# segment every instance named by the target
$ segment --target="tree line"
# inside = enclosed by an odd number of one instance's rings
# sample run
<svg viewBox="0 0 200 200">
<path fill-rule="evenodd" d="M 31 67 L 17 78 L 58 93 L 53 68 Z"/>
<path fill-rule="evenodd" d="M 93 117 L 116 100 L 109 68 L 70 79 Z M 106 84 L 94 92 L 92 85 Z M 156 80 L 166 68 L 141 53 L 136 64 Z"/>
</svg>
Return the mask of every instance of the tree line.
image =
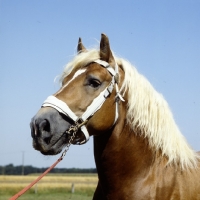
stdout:
<svg viewBox="0 0 200 200">
<path fill-rule="evenodd" d="M 18 165 L 20 166 L 15 166 L 12 164 L 7 164 L 9 165 L 1 166 L 0 167 L 0 174 L 3 175 L 25 175 L 37 173 L 42 173 L 46 170 L 49 168 L 42 168 L 34 167 L 30 165 L 26 166 Z M 96 169 L 94 168 L 83 169 L 81 168 L 55 168 L 51 170 L 51 173 L 97 173 Z"/>
</svg>

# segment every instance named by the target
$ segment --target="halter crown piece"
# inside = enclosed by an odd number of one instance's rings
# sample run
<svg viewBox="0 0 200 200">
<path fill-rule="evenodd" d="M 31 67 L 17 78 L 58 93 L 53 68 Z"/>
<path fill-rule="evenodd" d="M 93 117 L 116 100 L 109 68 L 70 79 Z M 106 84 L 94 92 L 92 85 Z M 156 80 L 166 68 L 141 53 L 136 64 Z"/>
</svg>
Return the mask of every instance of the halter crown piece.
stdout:
<svg viewBox="0 0 200 200">
<path fill-rule="evenodd" d="M 119 100 L 124 101 L 124 100 L 119 91 L 118 85 L 119 77 L 118 67 L 117 63 L 115 66 L 115 70 L 106 62 L 98 59 L 93 62 L 100 64 L 103 67 L 108 70 L 112 77 L 112 79 L 109 85 L 97 96 L 87 108 L 85 112 L 83 113 L 81 117 L 76 116 L 76 114 L 70 109 L 66 103 L 60 100 L 54 96 L 50 96 L 46 99 L 42 105 L 42 107 L 52 107 L 58 111 L 59 112 L 65 115 L 74 121 L 74 125 L 71 126 L 65 133 L 69 133 L 69 129 L 71 129 L 71 127 L 75 127 L 76 131 L 79 129 L 84 133 L 85 139 L 81 141 L 76 143 L 77 144 L 82 144 L 86 143 L 89 139 L 89 134 L 85 125 L 90 117 L 92 117 L 101 107 L 107 98 L 112 92 L 115 85 L 116 89 L 116 106 L 115 119 L 113 125 L 114 125 L 118 118 L 119 114 L 118 108 L 118 104 Z"/>
</svg>

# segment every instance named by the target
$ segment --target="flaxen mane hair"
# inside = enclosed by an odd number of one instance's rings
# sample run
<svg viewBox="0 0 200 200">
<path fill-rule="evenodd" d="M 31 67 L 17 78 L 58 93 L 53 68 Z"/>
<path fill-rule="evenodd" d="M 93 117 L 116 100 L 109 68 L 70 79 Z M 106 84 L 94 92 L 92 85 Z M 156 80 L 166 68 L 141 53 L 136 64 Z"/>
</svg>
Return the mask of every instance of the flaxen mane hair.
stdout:
<svg viewBox="0 0 200 200">
<path fill-rule="evenodd" d="M 162 154 L 168 157 L 168 164 L 174 163 L 176 165 L 180 165 L 182 169 L 189 168 L 197 167 L 198 155 L 190 148 L 182 134 L 180 132 L 174 120 L 171 112 L 166 101 L 165 100 L 162 95 L 155 91 L 155 90 L 145 77 L 139 74 L 135 67 L 133 67 L 130 63 L 123 59 L 115 56 L 115 60 L 119 66 L 121 66 L 125 72 L 125 78 L 122 85 L 121 93 L 128 92 L 127 113 L 127 119 L 128 123 L 132 129 L 139 127 L 143 136 L 144 137 L 148 138 L 149 145 L 157 150 L 161 150 Z M 70 73 L 73 68 L 80 68 L 85 66 L 95 60 L 100 58 L 98 50 L 94 49 L 81 53 L 74 57 L 72 61 L 67 64 L 61 77 L 61 81 Z"/>
</svg>

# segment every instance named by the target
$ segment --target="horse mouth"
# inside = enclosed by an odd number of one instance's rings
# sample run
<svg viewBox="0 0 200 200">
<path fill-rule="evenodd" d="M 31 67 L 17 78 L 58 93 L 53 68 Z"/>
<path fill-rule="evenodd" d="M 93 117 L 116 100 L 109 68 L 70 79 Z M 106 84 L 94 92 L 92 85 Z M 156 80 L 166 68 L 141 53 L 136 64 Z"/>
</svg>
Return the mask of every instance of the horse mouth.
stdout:
<svg viewBox="0 0 200 200">
<path fill-rule="evenodd" d="M 44 155 L 55 155 L 59 154 L 62 150 L 68 143 L 69 139 L 68 138 L 65 134 L 55 134 L 50 137 L 44 138 L 41 137 L 33 138 L 33 145 L 34 149 L 39 151 Z"/>
</svg>

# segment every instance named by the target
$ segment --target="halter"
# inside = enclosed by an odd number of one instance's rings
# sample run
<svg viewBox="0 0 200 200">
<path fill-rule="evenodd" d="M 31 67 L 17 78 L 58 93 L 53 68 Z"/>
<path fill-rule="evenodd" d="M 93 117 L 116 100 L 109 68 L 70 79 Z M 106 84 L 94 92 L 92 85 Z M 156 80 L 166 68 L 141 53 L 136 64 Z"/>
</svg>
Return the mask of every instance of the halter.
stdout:
<svg viewBox="0 0 200 200">
<path fill-rule="evenodd" d="M 115 103 L 116 101 L 116 106 L 115 119 L 113 125 L 115 124 L 117 120 L 119 115 L 118 112 L 118 104 L 119 100 L 124 101 L 124 100 L 119 91 L 118 87 L 119 77 L 118 67 L 117 63 L 115 66 L 115 70 L 106 62 L 98 59 L 93 62 L 100 64 L 103 67 L 108 70 L 112 77 L 112 79 L 108 86 L 97 96 L 87 108 L 85 112 L 83 113 L 81 117 L 79 117 L 70 109 L 66 103 L 60 100 L 54 96 L 50 96 L 46 99 L 42 105 L 42 107 L 52 107 L 58 111 L 59 112 L 65 115 L 74 121 L 74 125 L 71 125 L 69 129 L 65 132 L 69 135 L 71 135 L 75 133 L 80 129 L 83 133 L 85 137 L 85 139 L 79 142 L 76 142 L 76 144 L 82 144 L 86 143 L 89 139 L 89 134 L 87 130 L 86 126 L 85 126 L 89 119 L 91 117 L 99 110 L 105 101 L 110 95 L 114 88 L 115 85 L 116 89 L 116 98 Z"/>
</svg>

